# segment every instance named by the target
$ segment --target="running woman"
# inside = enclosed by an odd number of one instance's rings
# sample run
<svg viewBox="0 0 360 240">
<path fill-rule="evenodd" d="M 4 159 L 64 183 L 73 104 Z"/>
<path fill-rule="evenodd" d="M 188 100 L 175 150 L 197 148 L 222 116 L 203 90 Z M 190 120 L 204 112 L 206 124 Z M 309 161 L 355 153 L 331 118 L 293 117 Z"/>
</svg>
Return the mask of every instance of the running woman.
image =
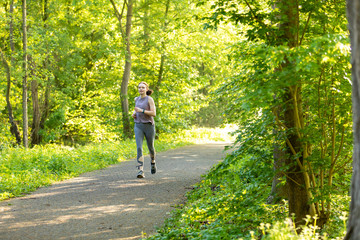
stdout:
<svg viewBox="0 0 360 240">
<path fill-rule="evenodd" d="M 140 82 L 138 85 L 138 92 L 141 95 L 135 98 L 135 107 L 132 116 L 134 119 L 135 125 L 134 129 L 137 148 L 137 164 L 138 171 L 137 178 L 145 178 L 144 171 L 143 141 L 145 136 L 151 159 L 151 174 L 156 174 L 155 151 L 154 147 L 155 133 L 155 125 L 154 118 L 156 115 L 156 109 L 154 101 L 150 95 L 154 92 L 149 87 L 149 85 L 145 82 Z"/>
</svg>

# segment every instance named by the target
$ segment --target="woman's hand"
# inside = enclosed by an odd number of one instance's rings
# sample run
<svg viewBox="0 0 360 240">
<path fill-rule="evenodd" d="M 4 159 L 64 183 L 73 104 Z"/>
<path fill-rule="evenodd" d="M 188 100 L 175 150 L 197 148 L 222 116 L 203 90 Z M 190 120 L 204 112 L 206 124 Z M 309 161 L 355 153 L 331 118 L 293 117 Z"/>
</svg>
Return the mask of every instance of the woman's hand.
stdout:
<svg viewBox="0 0 360 240">
<path fill-rule="evenodd" d="M 133 112 L 133 114 L 131 115 L 135 120 L 136 116 L 136 112 Z"/>
</svg>

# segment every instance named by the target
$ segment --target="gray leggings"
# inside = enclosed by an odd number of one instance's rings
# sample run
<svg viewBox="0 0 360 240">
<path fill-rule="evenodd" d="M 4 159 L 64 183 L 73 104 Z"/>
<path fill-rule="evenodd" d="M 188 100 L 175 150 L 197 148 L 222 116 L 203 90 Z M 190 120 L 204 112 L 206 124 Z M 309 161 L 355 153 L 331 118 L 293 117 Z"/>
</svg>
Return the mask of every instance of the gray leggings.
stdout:
<svg viewBox="0 0 360 240">
<path fill-rule="evenodd" d="M 135 133 L 135 137 L 137 148 L 137 158 L 138 166 L 137 166 L 139 170 L 143 170 L 144 163 L 143 150 L 142 151 L 144 136 L 145 136 L 150 155 L 152 161 L 156 160 L 155 159 L 154 138 L 155 140 L 155 126 L 150 123 L 135 123 L 134 131 Z"/>
</svg>

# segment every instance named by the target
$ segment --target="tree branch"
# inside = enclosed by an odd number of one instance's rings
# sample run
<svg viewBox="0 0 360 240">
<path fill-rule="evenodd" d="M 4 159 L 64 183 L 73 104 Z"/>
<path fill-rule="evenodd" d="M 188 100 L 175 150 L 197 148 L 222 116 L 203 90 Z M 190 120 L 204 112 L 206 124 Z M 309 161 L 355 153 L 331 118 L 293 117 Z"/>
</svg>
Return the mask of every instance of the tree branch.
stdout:
<svg viewBox="0 0 360 240">
<path fill-rule="evenodd" d="M 258 18 L 257 17 L 254 12 L 247 0 L 245 0 L 246 5 L 247 5 L 250 10 L 251 14 L 256 21 L 260 24 L 264 26 L 265 26 L 267 25 Z M 269 38 L 267 31 L 266 33 L 266 37 Z"/>
<path fill-rule="evenodd" d="M 4 55 L 2 50 L 0 47 L 0 53 L 3 64 L 6 69 L 7 72 L 10 72 L 10 67 L 8 62 L 5 57 L 5 55 Z"/>
<path fill-rule="evenodd" d="M 312 11 L 310 11 L 309 14 L 306 24 L 301 37 L 299 44 L 300 46 L 302 43 L 302 41 L 303 39 L 308 26 Z"/>
<path fill-rule="evenodd" d="M 119 22 L 120 27 L 120 31 L 123 39 L 125 38 L 125 33 L 123 29 L 122 22 L 123 12 L 124 14 L 125 5 L 127 5 L 127 1 L 125 0 L 124 1 L 121 11 L 121 14 L 118 10 L 115 4 L 114 0 L 110 0 L 111 3 L 114 9 L 115 15 L 117 18 Z"/>
</svg>

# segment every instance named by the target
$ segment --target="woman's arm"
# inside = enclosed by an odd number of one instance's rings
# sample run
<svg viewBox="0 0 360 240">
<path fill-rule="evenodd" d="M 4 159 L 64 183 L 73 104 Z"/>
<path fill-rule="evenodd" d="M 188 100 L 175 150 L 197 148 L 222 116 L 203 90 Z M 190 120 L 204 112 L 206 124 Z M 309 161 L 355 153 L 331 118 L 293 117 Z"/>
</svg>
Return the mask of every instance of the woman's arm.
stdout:
<svg viewBox="0 0 360 240">
<path fill-rule="evenodd" d="M 149 97 L 149 99 L 150 111 L 145 111 L 145 114 L 155 117 L 156 115 L 156 109 L 155 104 L 153 98 Z"/>
<path fill-rule="evenodd" d="M 136 112 L 135 109 L 131 116 L 135 119 L 136 117 Z M 135 97 L 134 99 L 135 105 L 136 103 L 137 97 Z"/>
</svg>

